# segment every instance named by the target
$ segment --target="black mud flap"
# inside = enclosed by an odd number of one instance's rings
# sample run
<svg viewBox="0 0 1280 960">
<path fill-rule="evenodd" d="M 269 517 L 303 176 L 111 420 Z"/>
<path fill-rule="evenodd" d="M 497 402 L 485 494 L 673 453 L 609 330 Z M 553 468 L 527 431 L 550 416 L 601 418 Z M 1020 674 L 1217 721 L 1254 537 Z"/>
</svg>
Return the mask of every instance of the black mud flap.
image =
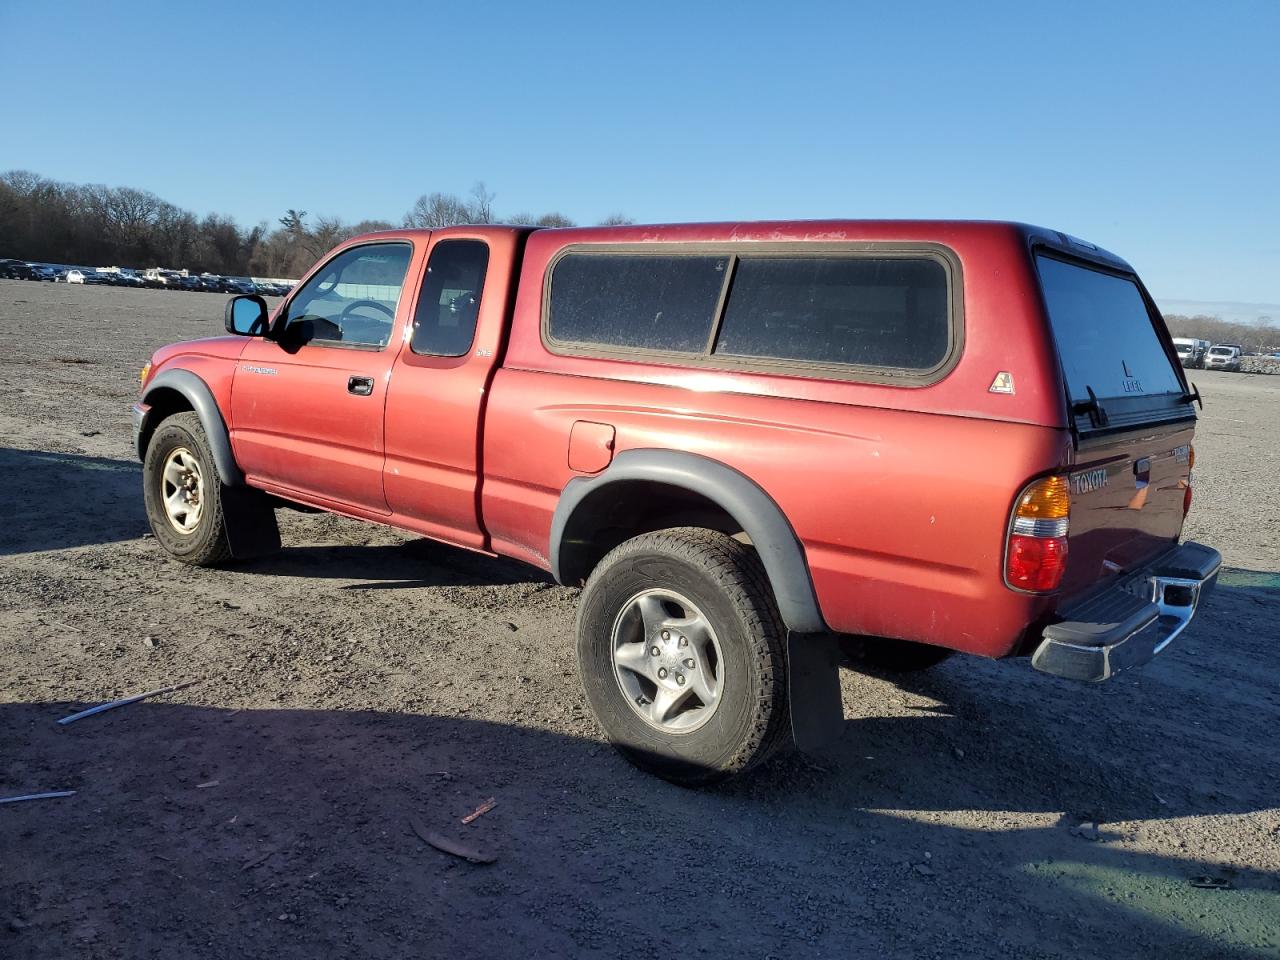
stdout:
<svg viewBox="0 0 1280 960">
<path fill-rule="evenodd" d="M 843 728 L 843 710 L 840 685 L 838 644 L 832 635 L 788 632 L 788 698 L 793 738 L 796 748 L 803 752 L 814 752 L 838 739 Z"/>
<path fill-rule="evenodd" d="M 222 501 L 230 550 L 233 557 L 238 560 L 251 559 L 272 554 L 281 548 L 281 540 L 275 514 L 270 498 L 258 490 L 245 486 L 232 487 L 223 485 L 221 491 Z"/>
</svg>

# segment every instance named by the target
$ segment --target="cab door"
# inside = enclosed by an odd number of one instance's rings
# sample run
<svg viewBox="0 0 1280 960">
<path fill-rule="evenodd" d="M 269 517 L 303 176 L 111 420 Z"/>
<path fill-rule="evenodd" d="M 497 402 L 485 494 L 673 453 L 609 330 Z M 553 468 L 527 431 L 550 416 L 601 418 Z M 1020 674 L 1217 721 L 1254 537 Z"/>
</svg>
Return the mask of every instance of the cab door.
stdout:
<svg viewBox="0 0 1280 960">
<path fill-rule="evenodd" d="M 232 385 L 231 436 L 236 459 L 253 485 L 381 514 L 389 512 L 382 479 L 384 406 L 390 370 L 405 320 L 401 294 L 415 250 L 408 239 L 361 243 L 341 249 L 311 274 L 284 306 L 274 322 L 272 339 L 252 339 L 241 356 Z"/>
<path fill-rule="evenodd" d="M 527 230 L 453 228 L 434 232 L 408 335 L 396 364 L 387 396 L 385 486 L 388 502 L 398 521 L 427 535 L 479 549 L 489 547 L 479 511 L 483 420 L 491 376 L 504 348 L 515 265 Z"/>
</svg>

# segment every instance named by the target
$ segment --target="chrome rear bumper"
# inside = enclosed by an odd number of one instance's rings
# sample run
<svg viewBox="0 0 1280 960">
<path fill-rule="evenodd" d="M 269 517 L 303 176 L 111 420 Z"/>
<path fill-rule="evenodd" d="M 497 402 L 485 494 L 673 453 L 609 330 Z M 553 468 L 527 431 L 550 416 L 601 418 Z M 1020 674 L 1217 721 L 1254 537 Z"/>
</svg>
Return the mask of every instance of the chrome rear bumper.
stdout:
<svg viewBox="0 0 1280 960">
<path fill-rule="evenodd" d="M 1044 629 L 1041 642 L 1032 655 L 1033 668 L 1064 678 L 1096 682 L 1106 679 L 1119 672 L 1146 663 L 1172 643 L 1185 629 L 1216 582 L 1222 559 L 1217 550 L 1188 541 L 1143 569 L 1126 577 L 1108 589 L 1063 612 L 1064 620 Z"/>
</svg>

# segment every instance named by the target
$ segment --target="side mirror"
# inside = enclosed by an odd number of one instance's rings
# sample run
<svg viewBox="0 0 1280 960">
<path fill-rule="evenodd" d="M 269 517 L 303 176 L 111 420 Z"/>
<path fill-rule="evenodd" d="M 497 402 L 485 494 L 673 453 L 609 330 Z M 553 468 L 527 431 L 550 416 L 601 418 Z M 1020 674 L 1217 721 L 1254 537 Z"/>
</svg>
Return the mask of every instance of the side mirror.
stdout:
<svg viewBox="0 0 1280 960">
<path fill-rule="evenodd" d="M 254 294 L 233 297 L 225 307 L 224 324 L 228 333 L 243 336 L 263 336 L 267 333 L 269 314 L 267 306 L 262 296 Z"/>
</svg>

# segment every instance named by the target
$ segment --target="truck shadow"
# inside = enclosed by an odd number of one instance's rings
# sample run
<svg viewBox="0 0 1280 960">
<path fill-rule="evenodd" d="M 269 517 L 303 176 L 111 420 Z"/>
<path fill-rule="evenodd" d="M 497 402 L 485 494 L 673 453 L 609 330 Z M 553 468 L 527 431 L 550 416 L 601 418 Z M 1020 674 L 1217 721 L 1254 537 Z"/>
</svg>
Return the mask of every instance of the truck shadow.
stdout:
<svg viewBox="0 0 1280 960">
<path fill-rule="evenodd" d="M 1064 811 L 1072 821 L 1155 821 L 1269 810 L 1276 807 L 1276 779 L 1257 770 L 1258 758 L 1271 755 L 1272 731 L 1280 727 L 1280 709 L 1274 696 L 1274 677 L 1280 673 L 1280 632 L 1272 613 L 1280 607 L 1280 574 L 1223 567 L 1217 587 L 1190 628 L 1171 648 L 1149 664 L 1100 684 L 1079 684 L 1036 673 L 1025 658 L 997 662 L 958 655 L 931 670 L 897 675 L 864 667 L 860 686 L 881 702 L 900 690 L 909 716 L 937 722 L 903 723 L 904 716 L 867 716 L 847 722 L 846 736 L 828 755 L 841 765 L 878 768 L 884 794 L 860 797 L 871 806 L 892 806 L 903 798 L 922 809 L 1003 808 L 1031 811 Z M 970 764 L 979 763 L 984 790 L 955 789 L 955 778 Z"/>
<path fill-rule="evenodd" d="M 69 548 L 134 539 L 148 531 L 142 502 L 139 464 L 135 462 L 72 454 L 0 447 L 0 556 Z"/>
<path fill-rule="evenodd" d="M 550 586 L 555 584 L 549 575 L 533 567 L 505 558 L 494 558 L 423 538 L 394 543 L 358 546 L 335 544 L 288 545 L 287 510 L 281 513 L 284 548 L 274 555 L 237 564 L 236 570 L 266 576 L 311 577 L 339 580 L 353 579 L 365 582 L 341 584 L 338 589 L 353 591 L 376 591 L 438 586 L 536 584 Z"/>
<path fill-rule="evenodd" d="M 343 952 L 368 957 L 614 956 L 636 944 L 692 955 L 913 956 L 967 945 L 966 955 L 1263 957 L 1280 904 L 1280 876 L 1141 852 L 1104 829 L 1099 841 L 1084 840 L 1057 823 L 1002 830 L 928 812 L 933 797 L 917 795 L 915 779 L 894 788 L 866 769 L 831 776 L 800 760 L 786 761 L 743 783 L 704 791 L 683 790 L 642 775 L 594 740 L 457 717 L 352 710 L 228 709 L 147 702 L 60 728 L 53 721 L 81 705 L 50 702 L 0 705 L 6 793 L 74 788 L 75 797 L 0 807 L 0 900 L 6 912 L 0 947 L 5 956 L 54 957 L 74 954 L 311 957 Z M 410 823 L 497 857 L 496 865 L 478 867 L 426 846 Z M 652 908 L 685 889 L 698 891 L 688 918 L 654 924 Z M 1196 889 L 1187 880 L 1201 873 L 1227 878 L 1232 891 Z M 899 745 L 917 740 L 929 719 L 900 722 Z M 490 796 L 498 805 L 466 827 L 459 820 Z"/>
</svg>

